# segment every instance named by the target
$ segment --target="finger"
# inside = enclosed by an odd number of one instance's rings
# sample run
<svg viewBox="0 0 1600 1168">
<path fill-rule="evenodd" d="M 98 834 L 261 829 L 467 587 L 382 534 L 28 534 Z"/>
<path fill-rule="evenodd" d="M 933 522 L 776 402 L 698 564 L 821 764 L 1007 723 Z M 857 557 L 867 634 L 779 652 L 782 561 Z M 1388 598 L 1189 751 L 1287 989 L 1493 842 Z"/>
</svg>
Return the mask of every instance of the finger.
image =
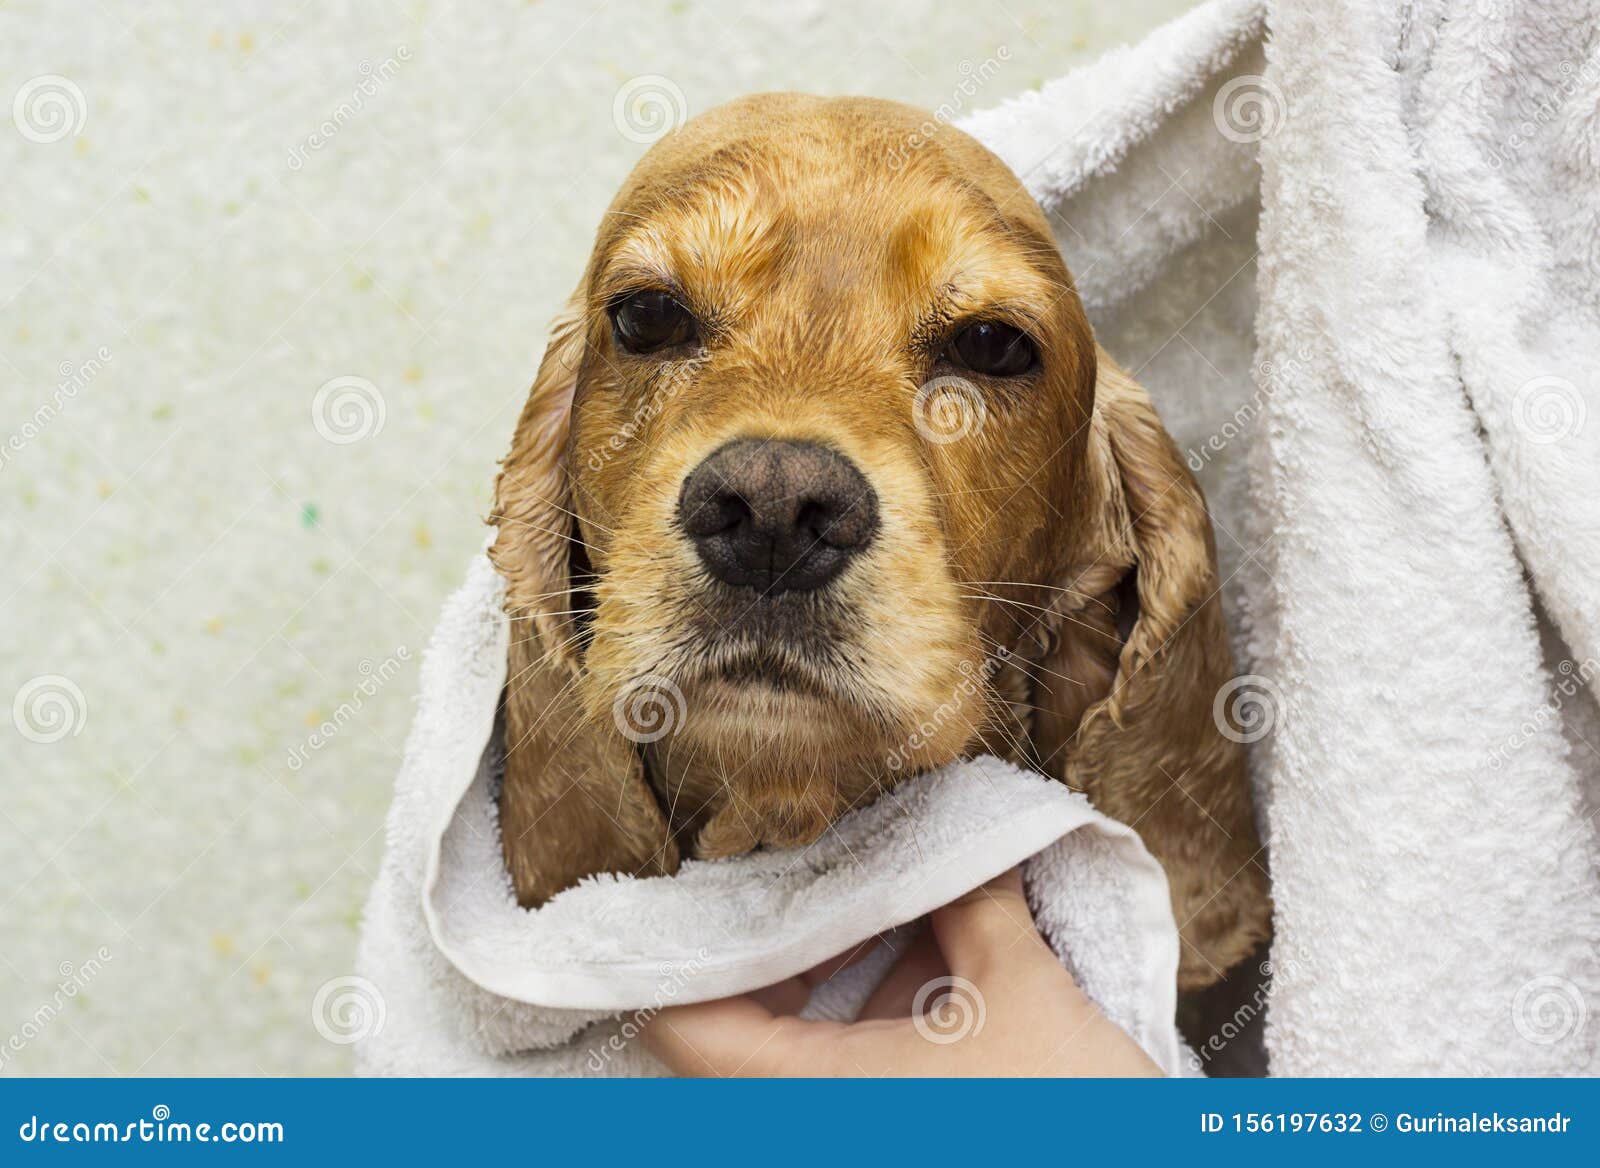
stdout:
<svg viewBox="0 0 1600 1168">
<path fill-rule="evenodd" d="M 874 936 L 800 974 L 799 978 L 809 987 L 813 988 L 823 983 L 840 971 L 862 960 L 875 951 L 882 942 L 881 936 Z"/>
<path fill-rule="evenodd" d="M 933 913 L 931 922 L 941 950 L 953 974 L 969 978 L 1000 976 L 1012 980 L 1017 976 L 1032 973 L 1041 959 L 1057 966 L 1056 958 L 1037 930 L 1025 898 L 1020 870 L 1014 868 Z"/>
<path fill-rule="evenodd" d="M 777 1016 L 749 995 L 665 1009 L 647 1023 L 644 1036 L 648 1049 L 675 1074 L 696 1077 L 716 1077 L 833 1074 L 824 1044 L 815 1041 L 819 1033 L 836 1031 L 839 1025 Z"/>
<path fill-rule="evenodd" d="M 880 937 L 873 937 L 795 976 L 773 985 L 753 991 L 748 995 L 775 1015 L 796 1015 L 804 1009 L 815 989 L 840 971 L 860 961 L 873 952 L 882 941 Z"/>
<path fill-rule="evenodd" d="M 650 1020 L 643 1031 L 647 1048 L 675 1074 L 690 1076 L 726 1076 L 738 1073 L 777 1037 L 777 1020 L 771 1010 L 750 995 L 667 1008 Z"/>
<path fill-rule="evenodd" d="M 872 937 L 795 976 L 769 986 L 752 991 L 747 995 L 774 1015 L 796 1015 L 804 1009 L 816 987 L 823 983 L 840 971 L 860 961 L 873 952 L 882 941 L 882 937 Z"/>
<path fill-rule="evenodd" d="M 748 996 L 774 1015 L 790 1015 L 799 1013 L 809 1001 L 812 991 L 812 984 L 808 972 L 751 992 Z"/>
<path fill-rule="evenodd" d="M 905 1019 L 910 1017 L 918 991 L 931 982 L 948 974 L 946 963 L 931 929 L 924 926 L 918 933 L 868 998 L 859 1016 L 859 1020 Z"/>
</svg>

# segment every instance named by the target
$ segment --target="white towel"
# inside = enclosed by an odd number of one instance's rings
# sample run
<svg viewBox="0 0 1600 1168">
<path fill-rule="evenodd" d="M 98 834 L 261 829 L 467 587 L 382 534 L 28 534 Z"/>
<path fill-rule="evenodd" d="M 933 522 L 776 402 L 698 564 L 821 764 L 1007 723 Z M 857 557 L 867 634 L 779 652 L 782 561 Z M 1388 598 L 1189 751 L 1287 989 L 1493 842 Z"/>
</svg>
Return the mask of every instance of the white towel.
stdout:
<svg viewBox="0 0 1600 1168">
<path fill-rule="evenodd" d="M 1175 1026 L 1178 941 L 1164 874 L 1130 828 L 1108 820 L 1063 786 L 985 757 L 909 781 L 874 804 L 842 819 L 812 847 L 685 865 L 673 878 L 592 878 L 532 912 L 518 907 L 500 852 L 494 794 L 500 764 L 494 711 L 505 678 L 508 623 L 501 610 L 503 583 L 481 556 L 444 612 L 423 663 L 420 701 L 389 820 L 388 850 L 364 922 L 360 958 L 369 1027 L 357 1050 L 361 1073 L 397 1075 L 634 1075 L 660 1072 L 636 1040 L 636 1022 L 664 1006 L 712 999 L 773 984 L 908 923 L 1024 860 L 1025 885 L 1042 931 L 1089 994 L 1171 1074 L 1189 1069 Z M 809 1008 L 814 1015 L 851 1018 L 893 955 L 887 946 L 823 987 Z M 944 986 L 932 991 L 948 998 L 941 1038 L 978 1025 L 986 1005 L 970 987 Z"/>
<path fill-rule="evenodd" d="M 1145 383 L 1210 497 L 1242 685 L 1262 727 L 1251 758 L 1274 880 L 1276 977 L 1266 1029 L 1272 1074 L 1600 1074 L 1600 882 L 1593 815 L 1600 806 L 1600 126 L 1600 8 L 1585 0 L 1500 5 L 1439 0 L 1342 6 L 1217 0 L 1120 53 L 965 123 L 1019 172 L 1061 225 L 1058 236 L 1104 344 Z"/>
</svg>

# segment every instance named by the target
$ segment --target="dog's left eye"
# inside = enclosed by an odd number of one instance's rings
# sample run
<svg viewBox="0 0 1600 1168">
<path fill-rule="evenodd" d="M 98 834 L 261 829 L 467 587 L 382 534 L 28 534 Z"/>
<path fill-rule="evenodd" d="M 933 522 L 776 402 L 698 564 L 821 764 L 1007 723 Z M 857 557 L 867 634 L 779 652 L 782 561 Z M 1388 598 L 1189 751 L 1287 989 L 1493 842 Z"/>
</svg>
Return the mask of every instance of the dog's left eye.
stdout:
<svg viewBox="0 0 1600 1168">
<path fill-rule="evenodd" d="M 647 353 L 688 342 L 697 334 L 693 315 L 668 293 L 656 289 L 634 293 L 619 300 L 610 308 L 616 336 L 624 348 L 635 353 Z"/>
<path fill-rule="evenodd" d="M 1018 376 L 1029 371 L 1037 362 L 1037 350 L 1031 339 L 1020 330 L 1001 322 L 979 322 L 964 327 L 953 339 L 949 348 L 949 359 L 977 373 L 1000 377 Z"/>
</svg>

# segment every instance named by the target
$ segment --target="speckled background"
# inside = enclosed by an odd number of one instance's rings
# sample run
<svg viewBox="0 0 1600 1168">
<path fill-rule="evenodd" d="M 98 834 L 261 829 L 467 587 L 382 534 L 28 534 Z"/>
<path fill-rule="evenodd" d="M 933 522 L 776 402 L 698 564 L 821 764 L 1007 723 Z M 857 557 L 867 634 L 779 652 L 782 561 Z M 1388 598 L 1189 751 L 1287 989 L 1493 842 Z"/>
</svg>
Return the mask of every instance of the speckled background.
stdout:
<svg viewBox="0 0 1600 1168">
<path fill-rule="evenodd" d="M 881 94 L 932 107 L 953 100 L 975 65 L 1005 58 L 971 104 L 992 105 L 1188 8 L 1187 0 L 743 4 L 737 0 L 678 0 L 665 4 L 0 4 L 0 378 L 0 948 L 0 1074 L 321 1074 L 347 1070 L 348 1048 L 320 1037 L 310 1013 L 319 986 L 349 972 L 362 902 L 382 850 L 382 819 L 412 706 L 416 664 L 439 604 L 482 539 L 492 473 L 539 355 L 544 325 L 576 278 L 601 209 L 644 146 L 618 128 L 613 103 L 634 77 L 692 113 L 751 90 Z"/>
</svg>

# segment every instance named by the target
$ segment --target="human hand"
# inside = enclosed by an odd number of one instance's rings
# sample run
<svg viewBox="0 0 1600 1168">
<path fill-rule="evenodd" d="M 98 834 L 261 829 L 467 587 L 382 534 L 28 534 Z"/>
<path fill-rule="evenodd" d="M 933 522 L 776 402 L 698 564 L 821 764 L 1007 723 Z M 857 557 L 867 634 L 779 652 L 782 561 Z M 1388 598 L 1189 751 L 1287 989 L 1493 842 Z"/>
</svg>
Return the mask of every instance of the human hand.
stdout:
<svg viewBox="0 0 1600 1168">
<path fill-rule="evenodd" d="M 995 1076 L 1127 1077 L 1160 1075 L 1160 1070 L 1127 1034 L 1108 1020 L 1080 989 L 1039 934 L 1026 902 L 1019 869 L 1014 869 L 931 914 L 931 929 L 924 929 L 873 992 L 856 1023 L 806 1021 L 794 1016 L 806 1003 L 812 988 L 849 961 L 836 959 L 801 976 L 753 994 L 662 1010 L 646 1027 L 645 1038 L 651 1052 L 676 1074 L 691 1076 L 789 1076 L 798 1077 L 899 1076 L 958 1077 Z M 964 1029 L 953 1037 L 912 1012 L 919 990 L 941 977 L 958 1000 L 945 1008 L 967 1010 Z"/>
</svg>

